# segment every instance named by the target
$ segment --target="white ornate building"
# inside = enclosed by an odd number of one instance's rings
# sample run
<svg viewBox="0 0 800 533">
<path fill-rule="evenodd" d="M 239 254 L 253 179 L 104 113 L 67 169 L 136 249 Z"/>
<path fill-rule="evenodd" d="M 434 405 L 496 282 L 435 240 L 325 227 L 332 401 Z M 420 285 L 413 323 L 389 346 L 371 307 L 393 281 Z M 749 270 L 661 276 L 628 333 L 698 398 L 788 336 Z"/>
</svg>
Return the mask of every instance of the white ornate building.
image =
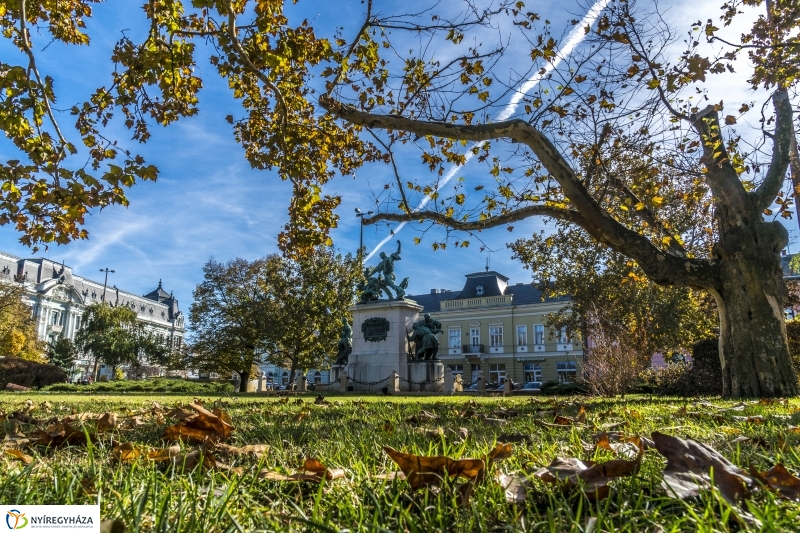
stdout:
<svg viewBox="0 0 800 533">
<path fill-rule="evenodd" d="M 24 284 L 27 294 L 27 301 L 37 322 L 37 332 L 40 340 L 50 342 L 62 336 L 73 340 L 80 327 L 82 314 L 86 306 L 104 301 L 116 306 L 123 305 L 135 310 L 139 321 L 145 324 L 146 328 L 171 346 L 180 347 L 183 343 L 184 331 L 184 317 L 174 296 L 163 289 L 160 281 L 154 291 L 142 296 L 118 289 L 114 286 L 105 287 L 105 298 L 103 283 L 73 274 L 71 267 L 43 258 L 22 258 L 0 251 L 0 282 Z M 78 367 L 89 365 L 87 360 L 77 362 Z"/>
</svg>

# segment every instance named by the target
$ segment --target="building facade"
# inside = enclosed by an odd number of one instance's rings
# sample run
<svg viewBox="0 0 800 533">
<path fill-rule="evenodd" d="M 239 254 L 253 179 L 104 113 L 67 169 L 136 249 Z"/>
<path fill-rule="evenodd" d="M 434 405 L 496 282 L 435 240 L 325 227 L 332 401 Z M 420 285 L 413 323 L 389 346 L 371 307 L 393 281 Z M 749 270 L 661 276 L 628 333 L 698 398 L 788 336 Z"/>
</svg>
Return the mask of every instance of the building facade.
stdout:
<svg viewBox="0 0 800 533">
<path fill-rule="evenodd" d="M 86 306 L 104 301 L 116 306 L 127 306 L 136 311 L 138 320 L 144 324 L 146 328 L 163 342 L 178 348 L 184 343 L 184 317 L 174 296 L 164 290 L 160 280 L 156 289 L 146 295 L 140 296 L 114 287 L 104 287 L 104 283 L 75 275 L 70 267 L 44 258 L 20 258 L 0 251 L 0 282 L 22 284 L 26 290 L 28 303 L 36 320 L 38 339 L 50 343 L 62 336 L 73 340 L 81 325 L 82 314 Z M 83 374 L 89 365 L 89 360 L 79 360 L 76 365 Z"/>
<path fill-rule="evenodd" d="M 553 331 L 544 324 L 547 315 L 563 309 L 569 298 L 543 298 L 542 293 L 531 284 L 508 285 L 509 278 L 497 272 L 488 271 L 467 274 L 465 284 L 460 291 L 433 289 L 429 294 L 405 296 L 423 306 L 423 313 L 428 313 L 441 323 L 443 332 L 440 336 L 439 359 L 453 372 L 461 374 L 464 383 L 473 383 L 477 371 L 482 371 L 486 383 L 499 383 L 510 377 L 515 383 L 556 381 L 569 382 L 581 379 L 583 374 L 584 350 L 579 340 L 568 338 L 564 331 Z"/>
</svg>

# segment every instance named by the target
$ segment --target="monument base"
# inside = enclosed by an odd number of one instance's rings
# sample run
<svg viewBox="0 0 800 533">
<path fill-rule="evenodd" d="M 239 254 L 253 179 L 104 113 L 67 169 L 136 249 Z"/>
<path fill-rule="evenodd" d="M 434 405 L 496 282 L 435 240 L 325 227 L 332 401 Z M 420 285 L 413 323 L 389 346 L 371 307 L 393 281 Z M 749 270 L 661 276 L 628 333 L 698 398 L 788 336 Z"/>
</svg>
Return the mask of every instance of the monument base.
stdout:
<svg viewBox="0 0 800 533">
<path fill-rule="evenodd" d="M 408 391 L 431 392 L 443 392 L 445 383 L 444 374 L 445 370 L 442 362 L 437 360 L 430 361 L 414 361 L 408 363 L 409 387 Z"/>
<path fill-rule="evenodd" d="M 342 375 L 346 373 L 346 365 L 332 365 L 330 371 L 329 376 L 330 390 L 338 390 L 338 385 Z"/>
<path fill-rule="evenodd" d="M 391 386 L 391 380 L 394 371 L 399 373 L 403 370 L 394 363 L 359 361 L 351 356 L 351 360 L 347 368 L 349 383 L 353 391 L 380 391 L 383 387 Z M 401 380 L 400 387 L 400 391 L 408 391 L 408 384 Z"/>
</svg>

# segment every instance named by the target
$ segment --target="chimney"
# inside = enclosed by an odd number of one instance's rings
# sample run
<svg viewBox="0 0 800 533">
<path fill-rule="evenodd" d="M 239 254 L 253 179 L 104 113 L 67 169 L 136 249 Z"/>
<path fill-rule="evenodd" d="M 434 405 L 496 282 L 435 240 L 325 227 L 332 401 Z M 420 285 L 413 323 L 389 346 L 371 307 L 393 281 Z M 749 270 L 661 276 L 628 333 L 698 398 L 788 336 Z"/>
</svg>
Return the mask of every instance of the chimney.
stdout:
<svg viewBox="0 0 800 533">
<path fill-rule="evenodd" d="M 431 289 L 431 294 L 436 294 L 438 291 L 438 289 Z"/>
</svg>

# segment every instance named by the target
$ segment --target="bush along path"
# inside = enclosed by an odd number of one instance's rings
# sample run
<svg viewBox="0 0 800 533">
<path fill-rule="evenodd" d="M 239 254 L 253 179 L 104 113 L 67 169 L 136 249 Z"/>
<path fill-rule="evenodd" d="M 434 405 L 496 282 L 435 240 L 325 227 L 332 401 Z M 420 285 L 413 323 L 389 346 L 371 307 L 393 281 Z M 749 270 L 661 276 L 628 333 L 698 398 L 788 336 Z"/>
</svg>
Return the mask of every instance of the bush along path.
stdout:
<svg viewBox="0 0 800 533">
<path fill-rule="evenodd" d="M 21 504 L 101 502 L 103 518 L 124 523 L 129 531 L 199 531 L 264 530 L 295 531 L 384 530 L 625 531 L 796 530 L 800 517 L 800 427 L 800 403 L 772 400 L 739 403 L 699 400 L 678 404 L 662 399 L 637 398 L 621 401 L 584 399 L 396 398 L 296 397 L 245 399 L 171 398 L 171 406 L 149 400 L 108 396 L 95 398 L 0 395 L 0 418 L 3 430 L 0 458 L 0 501 Z"/>
</svg>

